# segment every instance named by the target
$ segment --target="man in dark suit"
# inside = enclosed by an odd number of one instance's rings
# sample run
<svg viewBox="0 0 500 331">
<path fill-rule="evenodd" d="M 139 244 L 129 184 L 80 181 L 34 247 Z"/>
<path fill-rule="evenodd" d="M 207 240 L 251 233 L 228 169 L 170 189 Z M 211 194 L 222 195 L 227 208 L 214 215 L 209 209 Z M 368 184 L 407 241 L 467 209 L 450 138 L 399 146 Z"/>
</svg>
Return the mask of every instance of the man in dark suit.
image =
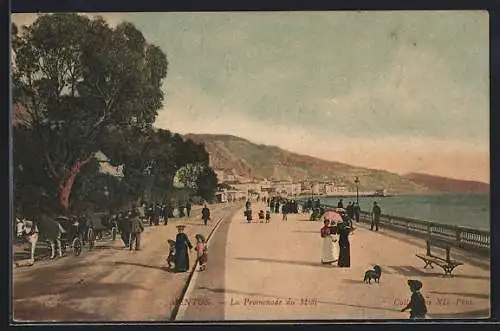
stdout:
<svg viewBox="0 0 500 331">
<path fill-rule="evenodd" d="M 381 213 L 381 209 L 377 202 L 375 202 L 373 203 L 372 214 L 372 221 L 371 225 L 370 230 L 373 231 L 374 226 L 376 230 L 374 231 L 378 231 Z"/>
<path fill-rule="evenodd" d="M 121 238 L 124 244 L 125 248 L 129 248 L 130 230 L 130 223 L 127 216 L 123 213 L 121 211 L 118 215 L 118 227 L 121 234 Z"/>
<path fill-rule="evenodd" d="M 204 208 L 202 210 L 202 218 L 204 222 L 205 225 L 207 225 L 208 221 L 210 218 L 210 211 L 206 204 L 204 204 Z"/>
<path fill-rule="evenodd" d="M 134 208 L 133 208 L 130 215 L 130 242 L 129 249 L 132 250 L 135 242 L 135 249 L 136 251 L 140 250 L 140 244 L 141 234 L 144 230 L 143 224 L 142 223 L 139 217 L 139 215 L 138 211 Z"/>
<path fill-rule="evenodd" d="M 191 209 L 191 206 L 192 208 L 190 200 L 188 199 L 186 203 L 186 209 L 187 217 L 191 216 L 190 215 Z"/>
</svg>

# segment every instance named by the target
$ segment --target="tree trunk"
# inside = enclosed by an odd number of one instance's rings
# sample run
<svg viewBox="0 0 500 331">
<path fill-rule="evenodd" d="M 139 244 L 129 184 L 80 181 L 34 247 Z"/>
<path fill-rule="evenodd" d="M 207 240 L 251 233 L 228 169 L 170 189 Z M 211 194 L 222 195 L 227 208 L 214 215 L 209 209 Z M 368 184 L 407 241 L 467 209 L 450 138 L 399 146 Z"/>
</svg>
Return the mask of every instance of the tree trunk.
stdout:
<svg viewBox="0 0 500 331">
<path fill-rule="evenodd" d="M 73 185 L 77 175 L 80 173 L 82 166 L 89 162 L 92 158 L 92 155 L 83 161 L 77 160 L 70 170 L 68 175 L 63 183 L 60 184 L 59 191 L 59 200 L 61 208 L 64 213 L 68 212 L 70 205 L 70 197 Z"/>
</svg>

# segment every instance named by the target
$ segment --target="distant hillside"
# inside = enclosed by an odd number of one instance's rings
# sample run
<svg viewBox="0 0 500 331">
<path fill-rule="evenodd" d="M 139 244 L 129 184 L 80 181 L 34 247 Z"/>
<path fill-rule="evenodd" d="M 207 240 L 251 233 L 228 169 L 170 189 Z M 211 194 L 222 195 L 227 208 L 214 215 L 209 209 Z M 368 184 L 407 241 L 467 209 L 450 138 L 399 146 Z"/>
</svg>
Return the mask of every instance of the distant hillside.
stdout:
<svg viewBox="0 0 500 331">
<path fill-rule="evenodd" d="M 213 168 L 235 175 L 242 176 L 246 178 L 284 180 L 298 180 L 307 179 L 332 181 L 339 185 L 345 185 L 349 190 L 355 191 L 354 177 L 358 175 L 360 182 L 359 187 L 360 191 L 371 191 L 384 188 L 390 193 L 423 193 L 428 191 L 425 187 L 399 175 L 385 171 L 357 167 L 342 163 L 329 161 L 289 152 L 274 146 L 259 145 L 238 137 L 227 135 L 195 134 L 187 134 L 183 138 L 204 143 L 210 155 L 210 163 Z"/>
<path fill-rule="evenodd" d="M 486 183 L 474 181 L 470 181 L 460 180 L 424 174 L 416 173 L 411 173 L 404 176 L 406 178 L 416 183 L 429 188 L 430 190 L 439 192 L 456 193 L 490 193 L 490 185 Z"/>
</svg>

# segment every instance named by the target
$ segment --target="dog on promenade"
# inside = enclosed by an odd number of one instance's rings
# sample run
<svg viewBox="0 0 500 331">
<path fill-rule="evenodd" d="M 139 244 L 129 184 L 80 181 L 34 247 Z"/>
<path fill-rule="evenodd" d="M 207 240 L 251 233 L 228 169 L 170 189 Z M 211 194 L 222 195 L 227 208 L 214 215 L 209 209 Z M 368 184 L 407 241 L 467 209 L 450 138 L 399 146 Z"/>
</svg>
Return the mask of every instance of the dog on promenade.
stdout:
<svg viewBox="0 0 500 331">
<path fill-rule="evenodd" d="M 364 278 L 364 282 L 367 283 L 371 283 L 372 278 L 375 282 L 379 283 L 380 277 L 381 279 L 382 270 L 380 266 L 376 265 L 375 265 L 372 270 L 367 270 L 365 273 Z"/>
</svg>

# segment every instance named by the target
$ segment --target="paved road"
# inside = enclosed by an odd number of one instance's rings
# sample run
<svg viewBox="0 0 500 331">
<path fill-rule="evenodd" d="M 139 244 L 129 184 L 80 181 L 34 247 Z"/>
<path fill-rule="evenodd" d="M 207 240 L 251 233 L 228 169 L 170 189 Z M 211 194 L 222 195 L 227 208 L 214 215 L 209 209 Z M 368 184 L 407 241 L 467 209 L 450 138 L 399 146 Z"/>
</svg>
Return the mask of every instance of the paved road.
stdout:
<svg viewBox="0 0 500 331">
<path fill-rule="evenodd" d="M 183 303 L 185 307 L 176 319 L 183 320 L 234 320 L 373 319 L 407 319 L 408 313 L 400 313 L 401 307 L 406 304 L 410 295 L 406 283 L 409 278 L 421 280 L 424 285 L 422 292 L 427 299 L 430 318 L 465 318 L 488 317 L 490 305 L 490 272 L 487 263 L 469 263 L 456 269 L 454 278 L 442 278 L 439 269 L 423 270 L 423 262 L 414 255 L 426 251 L 420 240 L 383 230 L 377 233 L 369 231 L 366 225 L 360 223 L 351 238 L 351 268 L 342 268 L 320 265 L 321 242 L 319 234 L 320 222 L 307 222 L 308 215 L 290 215 L 288 221 L 281 221 L 281 215 L 274 214 L 270 224 L 260 223 L 246 224 L 243 220 L 243 208 L 229 222 L 217 231 L 211 243 L 208 269 L 197 274 Z M 383 272 L 380 284 L 363 284 L 364 272 L 375 264 L 381 265 Z M 263 209 L 263 205 L 254 205 L 253 210 Z"/>
<path fill-rule="evenodd" d="M 207 227 L 203 225 L 199 211 L 193 210 L 192 219 L 172 219 L 167 226 L 147 227 L 143 235 L 141 251 L 133 252 L 123 248 L 120 239 L 114 242 L 102 243 L 92 252 L 85 252 L 78 257 L 66 257 L 52 261 L 42 261 L 31 267 L 15 268 L 13 274 L 13 299 L 14 319 L 20 321 L 166 321 L 173 308 L 175 300 L 179 297 L 186 283 L 189 273 L 168 273 L 165 266 L 165 259 L 168 252 L 167 239 L 174 239 L 177 232 L 175 225 L 181 223 L 187 225 L 186 232 L 194 243 L 194 233 L 202 233 L 207 235 L 219 218 L 232 214 L 237 207 L 232 206 L 212 205 L 212 220 Z M 194 250 L 191 256 L 192 265 L 195 258 Z"/>
</svg>

